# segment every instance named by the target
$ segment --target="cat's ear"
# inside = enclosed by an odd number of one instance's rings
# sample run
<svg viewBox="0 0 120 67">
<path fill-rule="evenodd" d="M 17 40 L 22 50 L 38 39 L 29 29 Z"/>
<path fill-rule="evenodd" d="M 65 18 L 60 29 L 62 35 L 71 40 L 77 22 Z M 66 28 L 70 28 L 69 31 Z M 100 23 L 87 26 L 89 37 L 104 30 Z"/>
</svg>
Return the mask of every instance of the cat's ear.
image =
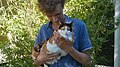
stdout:
<svg viewBox="0 0 120 67">
<path fill-rule="evenodd" d="M 70 31 L 73 31 L 73 22 L 71 22 L 68 26 L 70 27 Z"/>
<path fill-rule="evenodd" d="M 67 24 L 66 22 L 66 26 L 71 27 L 72 27 L 73 23 L 72 21 L 71 23 Z"/>
<path fill-rule="evenodd" d="M 59 26 L 59 30 L 60 29 L 64 26 L 66 25 L 63 23 Z"/>
<path fill-rule="evenodd" d="M 72 27 L 73 23 L 72 21 L 70 24 L 70 27 Z"/>
</svg>

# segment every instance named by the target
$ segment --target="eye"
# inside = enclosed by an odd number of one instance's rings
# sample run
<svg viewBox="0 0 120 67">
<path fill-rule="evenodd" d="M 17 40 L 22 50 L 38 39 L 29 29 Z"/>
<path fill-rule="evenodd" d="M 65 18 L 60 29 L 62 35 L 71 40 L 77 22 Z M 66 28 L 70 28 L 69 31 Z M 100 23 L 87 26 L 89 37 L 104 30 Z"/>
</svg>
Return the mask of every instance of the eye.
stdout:
<svg viewBox="0 0 120 67">
<path fill-rule="evenodd" d="M 53 16 L 49 15 L 47 15 L 48 18 L 49 16 L 49 18 Z"/>
<path fill-rule="evenodd" d="M 65 27 L 62 27 L 61 30 L 65 30 Z"/>
<path fill-rule="evenodd" d="M 67 27 L 67 31 L 68 30 L 71 28 Z"/>
<path fill-rule="evenodd" d="M 59 16 L 60 14 L 61 13 L 57 13 L 56 16 Z"/>
</svg>

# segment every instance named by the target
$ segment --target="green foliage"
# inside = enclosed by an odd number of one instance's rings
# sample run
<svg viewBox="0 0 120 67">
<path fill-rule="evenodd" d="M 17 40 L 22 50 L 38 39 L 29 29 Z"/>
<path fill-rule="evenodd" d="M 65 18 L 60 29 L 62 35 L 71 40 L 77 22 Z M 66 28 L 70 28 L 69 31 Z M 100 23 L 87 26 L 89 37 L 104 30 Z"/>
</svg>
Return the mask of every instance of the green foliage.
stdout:
<svg viewBox="0 0 120 67">
<path fill-rule="evenodd" d="M 7 36 L 1 35 L 0 36 L 0 42 L 4 42 L 9 40 L 8 39 Z"/>
<path fill-rule="evenodd" d="M 7 60 L 3 60 L 6 64 L 1 67 L 36 67 L 32 64 L 31 53 L 31 48 L 33 47 L 34 41 L 41 25 L 47 22 L 47 18 L 39 11 L 36 5 L 36 0 L 1 0 L 0 9 L 0 35 L 8 36 L 6 37 L 9 39 L 4 42 L 1 42 L 0 40 L 0 49 L 1 49 L 3 54 L 7 56 L 2 56 Z M 113 33 L 113 24 L 114 20 L 113 18 L 114 14 L 113 3 L 108 0 L 68 0 L 67 1 L 65 5 L 64 11 L 68 16 L 80 19 L 86 22 L 87 27 L 89 32 L 90 38 L 93 45 L 92 55 L 94 64 L 106 64 L 107 66 L 108 60 L 109 59 L 104 59 L 107 57 L 97 54 L 100 52 L 102 52 L 101 48 L 108 40 L 108 36 L 112 34 L 110 33 Z M 3 37 L 0 39 L 4 39 Z"/>
<path fill-rule="evenodd" d="M 69 16 L 77 18 L 82 20 L 85 21 L 87 26 L 90 37 L 93 47 L 93 54 L 92 52 L 93 60 L 93 64 L 109 65 L 113 65 L 113 60 L 113 54 L 110 54 L 114 52 L 113 49 L 113 47 L 107 47 L 107 49 L 110 48 L 112 49 L 106 50 L 106 52 L 110 50 L 113 52 L 109 53 L 108 54 L 112 55 L 112 56 L 106 56 L 104 55 L 102 50 L 104 49 L 102 48 L 106 49 L 105 46 L 105 45 L 108 46 L 113 45 L 113 43 L 106 44 L 108 41 L 109 43 L 110 38 L 108 37 L 113 36 L 114 28 L 114 6 L 112 1 L 108 0 L 84 0 L 86 1 L 78 0 L 67 0 L 70 2 L 67 2 L 66 6 L 65 11 Z"/>
<path fill-rule="evenodd" d="M 42 20 L 43 18 L 47 18 L 45 17 L 37 10 L 36 3 L 34 0 L 29 1 L 19 0 L 12 0 L 10 1 L 11 0 L 7 1 L 7 3 L 2 6 L 1 5 L 0 12 L 0 34 L 3 35 L 8 36 L 8 41 L 4 43 L 0 43 L 1 46 L 2 44 L 2 47 L 0 47 L 2 51 L 2 53 L 6 55 L 6 57 L 2 57 L 7 60 L 3 61 L 4 62 L 8 62 L 6 66 L 15 67 L 25 67 L 23 66 L 27 67 L 31 66 L 34 67 L 32 66 L 31 51 L 32 46 L 33 48 L 34 40 L 35 39 L 37 32 L 38 34 L 39 27 L 47 20 Z"/>
</svg>

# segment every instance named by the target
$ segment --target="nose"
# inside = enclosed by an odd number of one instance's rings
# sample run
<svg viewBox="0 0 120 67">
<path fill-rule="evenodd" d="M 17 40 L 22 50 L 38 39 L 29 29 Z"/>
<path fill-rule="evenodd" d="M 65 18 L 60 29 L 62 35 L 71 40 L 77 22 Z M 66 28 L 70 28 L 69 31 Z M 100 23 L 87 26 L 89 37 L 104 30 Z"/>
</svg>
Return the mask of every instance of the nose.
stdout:
<svg viewBox="0 0 120 67">
<path fill-rule="evenodd" d="M 55 16 L 53 16 L 53 20 L 54 22 L 58 22 L 58 18 Z"/>
</svg>

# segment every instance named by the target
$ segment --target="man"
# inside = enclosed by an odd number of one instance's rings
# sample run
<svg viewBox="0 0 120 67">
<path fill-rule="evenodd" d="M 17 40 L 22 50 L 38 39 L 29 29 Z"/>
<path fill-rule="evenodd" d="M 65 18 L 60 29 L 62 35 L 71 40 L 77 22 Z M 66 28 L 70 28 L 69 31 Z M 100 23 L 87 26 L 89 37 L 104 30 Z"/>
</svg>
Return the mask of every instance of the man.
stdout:
<svg viewBox="0 0 120 67">
<path fill-rule="evenodd" d="M 41 11 L 49 18 L 50 22 L 49 22 L 45 24 L 41 27 L 36 39 L 35 44 L 36 45 L 46 40 L 51 36 L 54 35 L 54 39 L 57 44 L 57 46 L 61 48 L 63 50 L 69 54 L 65 56 L 60 59 L 57 63 L 51 64 L 50 63 L 49 67 L 81 67 L 83 63 L 84 64 L 86 65 L 91 63 L 91 61 L 90 54 L 88 52 L 92 47 L 88 34 L 85 24 L 83 21 L 76 19 L 70 18 L 67 16 L 63 14 L 63 12 L 64 4 L 65 0 L 38 0 L 38 5 Z M 57 32 L 53 32 L 53 30 L 58 30 L 60 25 L 62 24 L 60 23 L 64 23 L 71 24 L 69 23 L 73 22 L 74 41 L 75 42 L 69 42 L 71 41 L 67 40 L 60 36 L 61 35 Z M 40 65 L 48 61 L 50 61 L 57 58 L 59 56 L 56 54 L 46 54 L 45 51 L 45 46 L 44 44 L 41 48 L 40 52 L 36 59 L 35 58 L 35 63 Z"/>
</svg>

